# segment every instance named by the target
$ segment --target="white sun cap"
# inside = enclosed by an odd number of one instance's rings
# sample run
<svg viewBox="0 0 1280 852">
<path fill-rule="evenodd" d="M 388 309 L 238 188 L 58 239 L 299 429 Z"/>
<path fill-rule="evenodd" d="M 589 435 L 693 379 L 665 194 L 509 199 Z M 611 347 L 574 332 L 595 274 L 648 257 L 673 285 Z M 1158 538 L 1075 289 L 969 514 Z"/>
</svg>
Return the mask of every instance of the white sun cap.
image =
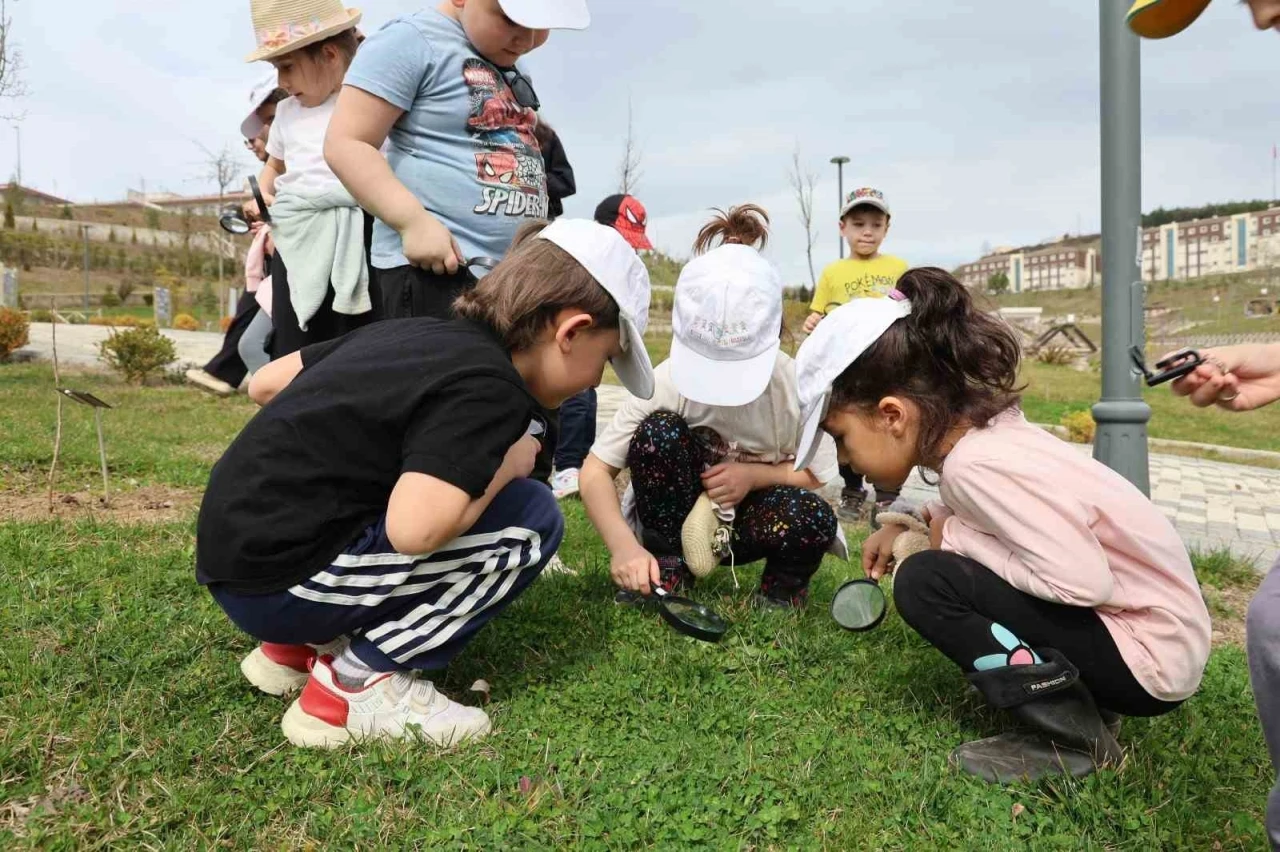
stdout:
<svg viewBox="0 0 1280 852">
<path fill-rule="evenodd" d="M 676 284 L 672 318 L 671 379 L 681 396 L 699 403 L 718 406 L 740 406 L 753 402 L 764 393 L 772 376 L 779 351 L 782 322 L 783 284 L 778 270 L 752 247 L 730 243 L 691 260 L 683 269 Z"/>
<path fill-rule="evenodd" d="M 591 274 L 619 306 L 622 356 L 612 360 L 613 368 L 628 391 L 640 399 L 651 399 L 654 391 L 653 369 L 643 338 L 647 324 L 650 301 L 650 282 L 648 272 L 634 248 L 614 229 L 589 220 L 560 218 L 544 228 L 536 237 L 553 243 L 568 253 Z"/>
<path fill-rule="evenodd" d="M 835 309 L 822 320 L 814 331 L 801 345 L 796 356 L 797 385 L 800 404 L 800 434 L 797 444 L 796 471 L 808 468 L 817 447 L 821 422 L 827 414 L 832 385 L 837 378 L 883 335 L 894 322 L 910 314 L 911 302 L 904 299 L 879 297 L 855 299 Z"/>
<path fill-rule="evenodd" d="M 586 0 L 499 0 L 499 5 L 505 15 L 518 25 L 531 29 L 557 29 L 584 30 L 590 25 L 590 17 Z"/>
</svg>

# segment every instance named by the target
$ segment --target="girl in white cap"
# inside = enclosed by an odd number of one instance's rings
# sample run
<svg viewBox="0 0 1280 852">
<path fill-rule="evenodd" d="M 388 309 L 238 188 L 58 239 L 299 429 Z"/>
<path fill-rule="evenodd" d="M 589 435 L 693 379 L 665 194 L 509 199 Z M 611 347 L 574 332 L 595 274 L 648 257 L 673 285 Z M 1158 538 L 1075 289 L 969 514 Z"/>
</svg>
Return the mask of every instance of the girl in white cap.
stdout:
<svg viewBox="0 0 1280 852">
<path fill-rule="evenodd" d="M 923 520 L 931 526 L 931 549 L 911 555 L 896 567 L 893 595 L 902 619 L 957 664 L 990 704 L 1008 711 L 1033 734 L 1007 734 L 963 745 L 952 756 L 962 769 L 994 783 L 1064 771 L 1083 776 L 1102 763 L 1117 765 L 1124 755 L 1116 739 L 1120 715 L 1157 716 L 1174 710 L 1197 690 L 1209 652 L 1209 617 L 1184 546 L 1169 521 L 1143 494 L 1118 474 L 1025 420 L 1018 406 L 1019 345 L 1010 329 L 978 308 L 965 288 L 943 269 L 908 270 L 888 299 L 857 299 L 831 312 L 797 353 L 800 403 L 804 416 L 798 463 L 806 462 L 823 430 L 836 438 L 849 464 L 879 486 L 898 487 L 916 465 L 939 473 L 941 502 L 929 505 Z M 890 523 L 864 543 L 863 567 L 875 580 L 893 570 L 893 542 L 907 528 Z"/>
<path fill-rule="evenodd" d="M 742 205 L 716 217 L 701 230 L 694 248 L 697 257 L 684 267 L 674 293 L 672 357 L 656 369 L 656 391 L 652 400 L 629 399 L 594 445 L 580 475 L 581 493 L 587 512 L 609 548 L 619 602 L 633 602 L 659 585 L 671 591 L 711 572 L 721 561 L 741 563 L 765 560 L 757 602 L 787 608 L 805 603 L 810 579 L 839 537 L 834 510 L 814 491 L 839 475 L 833 443 L 828 440 L 814 463 L 799 470 L 791 469 L 799 420 L 793 360 L 780 349 L 783 289 L 779 273 L 757 250 L 767 241 L 767 215 L 755 205 Z M 614 479 L 624 467 L 631 471 L 627 518 L 615 490 Z"/>
<path fill-rule="evenodd" d="M 373 320 L 365 246 L 365 214 L 325 162 L 323 153 L 324 139 L 345 74 L 357 50 L 358 10 L 344 8 L 339 0 L 252 0 L 251 13 L 258 47 L 247 60 L 270 62 L 276 69 L 279 86 L 291 96 L 278 104 L 266 147 L 268 158 L 259 179 L 270 213 L 277 252 L 272 271 L 273 356 L 280 357 L 309 344 L 337 337 Z M 248 212 L 255 216 L 262 214 L 251 201 Z"/>
</svg>

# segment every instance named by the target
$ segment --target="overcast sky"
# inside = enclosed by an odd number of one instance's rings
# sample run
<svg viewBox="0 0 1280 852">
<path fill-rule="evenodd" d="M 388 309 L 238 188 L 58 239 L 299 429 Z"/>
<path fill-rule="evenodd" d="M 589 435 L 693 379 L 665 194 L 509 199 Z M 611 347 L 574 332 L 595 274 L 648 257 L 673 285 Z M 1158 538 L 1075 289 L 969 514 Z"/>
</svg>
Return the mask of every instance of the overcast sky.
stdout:
<svg viewBox="0 0 1280 852">
<path fill-rule="evenodd" d="M 593 24 L 587 32 L 559 32 L 526 60 L 548 118 L 560 133 L 577 172 L 579 195 L 566 203 L 568 214 L 589 216 L 597 200 L 615 189 L 630 96 L 644 165 L 637 193 L 650 209 L 652 236 L 661 249 L 684 256 L 708 208 L 755 200 L 775 219 L 770 255 L 793 283 L 805 280 L 804 239 L 786 179 L 791 155 L 798 145 L 805 165 L 818 175 L 819 239 L 815 254 L 819 269 L 837 253 L 837 190 L 832 155 L 848 155 L 844 187 L 869 184 L 883 188 L 896 214 L 885 249 L 919 264 L 952 265 L 975 258 L 984 245 L 1019 244 L 1099 226 L 1097 3 L 1080 0 L 987 0 L 967 5 L 907 0 L 871 3 L 852 0 L 643 0 L 637 3 L 591 0 Z M 21 125 L 24 183 L 77 201 L 117 199 L 138 186 L 187 193 L 217 190 L 202 174 L 200 142 L 212 149 L 237 144 L 248 89 L 271 68 L 241 61 L 254 45 L 247 1 L 137 0 L 10 0 L 14 35 L 25 55 L 28 96 Z M 1270 195 L 1273 143 L 1280 141 L 1279 39 L 1253 31 L 1246 7 L 1220 0 L 1181 38 L 1143 45 L 1143 209 Z M 421 6 L 409 0 L 365 0 L 365 31 Z M 15 139 L 0 132 L 0 168 L 14 172 Z"/>
</svg>

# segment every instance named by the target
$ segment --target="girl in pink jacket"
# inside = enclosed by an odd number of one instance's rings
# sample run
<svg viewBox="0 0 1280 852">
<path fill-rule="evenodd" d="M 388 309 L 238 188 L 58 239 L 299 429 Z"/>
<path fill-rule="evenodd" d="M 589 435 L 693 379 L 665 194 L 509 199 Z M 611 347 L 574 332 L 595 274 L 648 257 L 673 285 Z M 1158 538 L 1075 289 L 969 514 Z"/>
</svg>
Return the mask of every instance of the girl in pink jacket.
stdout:
<svg viewBox="0 0 1280 852">
<path fill-rule="evenodd" d="M 896 568 L 893 593 L 899 613 L 922 637 L 954 661 L 991 705 L 1007 710 L 1033 734 L 1006 734 L 960 746 L 951 759 L 965 771 L 995 782 L 1065 771 L 1080 776 L 1124 757 L 1115 737 L 1121 715 L 1154 716 L 1172 711 L 1197 690 L 1210 649 L 1210 620 L 1185 548 L 1170 522 L 1139 490 L 1113 471 L 1026 421 L 1019 407 L 1019 344 L 1007 326 L 976 308 L 965 288 L 946 271 L 925 268 L 906 272 L 889 299 L 855 300 L 833 311 L 799 350 L 796 361 L 803 428 L 796 465 L 806 464 L 820 427 L 831 434 L 850 465 L 881 489 L 896 490 L 916 465 L 938 474 L 941 502 L 928 506 L 922 520 L 930 526 L 930 548 L 893 563 L 893 544 L 906 528 L 889 524 L 864 544 L 863 569 L 875 580 Z"/>
</svg>

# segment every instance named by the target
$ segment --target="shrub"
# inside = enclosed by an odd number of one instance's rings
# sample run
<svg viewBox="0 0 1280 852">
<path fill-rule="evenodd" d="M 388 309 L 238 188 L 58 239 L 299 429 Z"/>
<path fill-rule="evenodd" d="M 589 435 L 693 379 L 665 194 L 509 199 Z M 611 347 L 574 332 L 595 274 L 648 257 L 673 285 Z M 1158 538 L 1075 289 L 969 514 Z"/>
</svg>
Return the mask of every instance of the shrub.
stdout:
<svg viewBox="0 0 1280 852">
<path fill-rule="evenodd" d="M 147 293 L 142 295 L 142 298 L 145 306 L 150 307 L 154 305 L 154 293 Z"/>
<path fill-rule="evenodd" d="M 1067 430 L 1069 440 L 1073 442 L 1087 444 L 1093 443 L 1095 437 L 1096 423 L 1089 411 L 1074 411 L 1063 416 L 1060 422 Z"/>
<path fill-rule="evenodd" d="M 141 384 L 151 375 L 160 371 L 175 360 L 177 355 L 174 343 L 152 326 L 135 328 L 117 332 L 113 331 L 109 338 L 100 344 L 100 358 L 112 369 L 120 373 L 128 381 Z"/>
<path fill-rule="evenodd" d="M 51 323 L 54 321 L 54 315 L 52 311 L 47 309 L 36 309 L 30 312 L 30 322 Z"/>
<path fill-rule="evenodd" d="M 147 208 L 144 213 L 145 222 L 147 227 L 153 229 L 160 229 L 160 220 L 159 211 L 153 208 Z"/>
<path fill-rule="evenodd" d="M 115 291 L 109 288 L 103 291 L 101 299 L 102 306 L 106 308 L 112 308 L 119 307 L 122 301 Z"/>
<path fill-rule="evenodd" d="M 4 210 L 4 228 L 10 230 L 14 230 L 16 227 L 15 212 L 12 203 L 6 202 Z"/>
<path fill-rule="evenodd" d="M 97 316 L 90 318 L 89 323 L 91 325 L 114 327 L 137 327 L 144 324 L 145 321 L 131 315 L 113 315 L 109 316 Z"/>
<path fill-rule="evenodd" d="M 128 279 L 124 279 L 117 284 L 116 292 L 122 304 L 128 300 L 136 288 L 136 283 Z"/>
<path fill-rule="evenodd" d="M 234 318 L 229 316 L 223 316 L 219 322 L 219 326 L 220 330 L 223 334 L 227 333 Z"/>
<path fill-rule="evenodd" d="M 69 205 L 63 205 L 61 212 L 61 218 L 65 220 L 73 220 L 73 214 L 71 209 Z"/>
<path fill-rule="evenodd" d="M 6 361 L 12 353 L 29 342 L 29 321 L 22 312 L 8 308 L 0 308 L 0 361 Z"/>
<path fill-rule="evenodd" d="M 205 313 L 213 313 L 217 311 L 219 306 L 218 301 L 218 297 L 212 286 L 209 282 L 205 282 L 198 298 L 198 305 L 203 309 Z"/>
<path fill-rule="evenodd" d="M 1076 359 L 1076 354 L 1070 347 L 1060 344 L 1056 344 L 1044 347 L 1037 352 L 1037 360 L 1048 365 L 1063 366 L 1072 364 Z"/>
<path fill-rule="evenodd" d="M 198 331 L 201 327 L 199 323 L 191 314 L 181 313 L 173 318 L 172 327 L 175 329 L 187 331 Z"/>
</svg>

